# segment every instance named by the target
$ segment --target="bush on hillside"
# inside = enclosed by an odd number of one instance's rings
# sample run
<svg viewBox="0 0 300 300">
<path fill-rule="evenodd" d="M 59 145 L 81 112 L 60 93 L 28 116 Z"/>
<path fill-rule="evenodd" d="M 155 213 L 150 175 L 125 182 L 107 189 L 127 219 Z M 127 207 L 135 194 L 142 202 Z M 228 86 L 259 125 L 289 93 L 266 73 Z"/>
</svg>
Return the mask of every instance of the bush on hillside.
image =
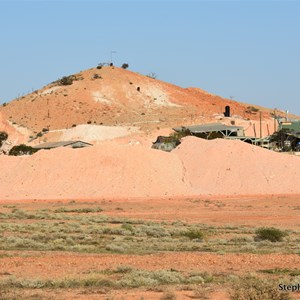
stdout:
<svg viewBox="0 0 300 300">
<path fill-rule="evenodd" d="M 248 106 L 245 111 L 247 113 L 254 114 L 258 112 L 259 110 L 259 109 L 253 106 Z"/>
<path fill-rule="evenodd" d="M 69 75 L 71 76 L 65 76 L 60 79 L 58 83 L 61 85 L 71 85 L 76 78 L 74 75 Z"/>
<path fill-rule="evenodd" d="M 102 69 L 103 66 L 108 65 L 108 63 L 99 63 L 97 67 L 95 68 L 100 69 Z"/>
<path fill-rule="evenodd" d="M 0 131 L 0 147 L 1 147 L 4 141 L 7 140 L 8 136 L 8 134 L 6 132 L 2 131 Z"/>
<path fill-rule="evenodd" d="M 102 79 L 101 75 L 97 74 L 94 74 L 93 77 L 93 79 Z"/>
<path fill-rule="evenodd" d="M 126 63 L 123 63 L 122 66 L 123 69 L 126 69 L 130 66 Z"/>
<path fill-rule="evenodd" d="M 9 155 L 12 156 L 30 155 L 31 155 L 40 150 L 38 149 L 33 148 L 30 146 L 28 146 L 24 144 L 20 144 L 13 147 L 12 148 L 9 152 Z"/>
</svg>

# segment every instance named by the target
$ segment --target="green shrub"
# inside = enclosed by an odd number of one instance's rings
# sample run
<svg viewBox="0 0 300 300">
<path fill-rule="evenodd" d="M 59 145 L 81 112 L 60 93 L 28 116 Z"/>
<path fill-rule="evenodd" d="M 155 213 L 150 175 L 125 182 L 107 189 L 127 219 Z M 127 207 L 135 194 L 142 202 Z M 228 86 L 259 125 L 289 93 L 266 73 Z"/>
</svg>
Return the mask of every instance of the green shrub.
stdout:
<svg viewBox="0 0 300 300">
<path fill-rule="evenodd" d="M 123 69 L 126 69 L 130 66 L 126 63 L 123 63 L 122 66 Z"/>
<path fill-rule="evenodd" d="M 191 239 L 191 240 L 198 239 L 202 240 L 204 237 L 204 235 L 202 231 L 198 229 L 189 229 L 188 231 L 184 232 L 183 231 L 183 235 Z"/>
<path fill-rule="evenodd" d="M 107 63 L 99 63 L 97 67 L 95 68 L 100 69 L 102 69 L 103 66 L 107 65 Z"/>
<path fill-rule="evenodd" d="M 184 283 L 185 279 L 183 275 L 177 271 L 167 270 L 150 271 L 140 270 L 133 270 L 133 271 L 125 275 L 120 281 L 121 286 L 134 288 L 146 286 L 154 286 L 170 284 L 177 284 Z"/>
<path fill-rule="evenodd" d="M 12 156 L 29 155 L 31 155 L 40 150 L 38 149 L 33 148 L 30 146 L 28 146 L 24 144 L 20 144 L 20 145 L 15 146 L 9 151 L 9 155 Z"/>
<path fill-rule="evenodd" d="M 283 237 L 287 236 L 288 234 L 285 232 L 279 229 L 277 229 L 273 227 L 267 228 L 267 227 L 265 228 L 261 228 L 257 229 L 255 233 L 256 233 L 255 239 L 256 241 L 267 240 L 273 242 L 278 242 L 282 241 Z"/>
<path fill-rule="evenodd" d="M 125 224 L 122 224 L 121 228 L 131 232 L 135 231 L 134 230 L 134 229 L 132 225 L 127 223 L 123 223 Z"/>
<path fill-rule="evenodd" d="M 75 79 L 76 81 L 76 76 L 72 75 L 68 76 L 65 76 L 58 80 L 59 85 L 70 85 L 72 84 Z"/>
</svg>

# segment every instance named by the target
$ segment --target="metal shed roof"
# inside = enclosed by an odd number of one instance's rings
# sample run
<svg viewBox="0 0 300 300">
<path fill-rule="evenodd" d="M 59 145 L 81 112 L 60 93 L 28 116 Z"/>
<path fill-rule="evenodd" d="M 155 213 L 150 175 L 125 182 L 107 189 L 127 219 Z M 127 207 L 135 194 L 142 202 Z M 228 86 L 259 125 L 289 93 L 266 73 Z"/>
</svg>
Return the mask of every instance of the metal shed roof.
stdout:
<svg viewBox="0 0 300 300">
<path fill-rule="evenodd" d="M 80 143 L 84 144 L 88 146 L 91 146 L 92 144 L 86 142 L 80 141 L 61 141 L 57 142 L 50 142 L 41 144 L 34 146 L 33 147 L 33 148 L 38 149 L 48 149 L 60 147 L 63 147 L 78 143 Z"/>
<path fill-rule="evenodd" d="M 190 126 L 186 126 L 176 127 L 172 129 L 178 132 L 183 130 L 186 129 L 190 130 L 190 132 L 195 133 L 215 132 L 222 131 L 227 131 L 225 130 L 232 131 L 236 131 L 241 130 L 244 128 L 241 126 L 233 126 L 225 125 L 221 123 L 209 123 L 211 124 L 196 125 Z"/>
</svg>

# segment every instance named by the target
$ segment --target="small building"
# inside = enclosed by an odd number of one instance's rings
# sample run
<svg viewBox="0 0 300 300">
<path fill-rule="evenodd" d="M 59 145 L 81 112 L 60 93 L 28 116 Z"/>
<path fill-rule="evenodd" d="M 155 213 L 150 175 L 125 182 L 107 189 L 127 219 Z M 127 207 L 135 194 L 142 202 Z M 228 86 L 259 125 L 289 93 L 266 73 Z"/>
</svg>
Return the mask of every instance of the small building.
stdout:
<svg viewBox="0 0 300 300">
<path fill-rule="evenodd" d="M 174 131 L 179 132 L 189 131 L 192 135 L 201 137 L 205 136 L 208 138 L 212 135 L 219 135 L 220 137 L 239 136 L 244 136 L 244 128 L 241 126 L 225 125 L 221 123 L 212 123 L 208 124 L 198 125 L 189 126 L 185 126 L 177 127 L 173 128 Z"/>
<path fill-rule="evenodd" d="M 60 147 L 77 148 L 81 148 L 85 147 L 92 146 L 92 144 L 77 140 L 79 141 L 67 141 L 51 142 L 40 144 L 32 147 L 32 148 L 37 149 L 51 149 Z"/>
</svg>

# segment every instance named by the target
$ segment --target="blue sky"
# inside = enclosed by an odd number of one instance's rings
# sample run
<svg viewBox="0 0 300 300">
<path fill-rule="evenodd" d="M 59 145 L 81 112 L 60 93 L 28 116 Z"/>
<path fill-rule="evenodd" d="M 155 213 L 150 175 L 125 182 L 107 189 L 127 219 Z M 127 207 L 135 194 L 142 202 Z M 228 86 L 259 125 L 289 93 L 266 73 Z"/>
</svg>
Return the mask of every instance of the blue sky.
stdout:
<svg viewBox="0 0 300 300">
<path fill-rule="evenodd" d="M 158 75 L 158 79 L 184 87 L 198 87 L 227 98 L 233 96 L 235 100 L 256 104 L 272 108 L 287 109 L 291 112 L 300 115 L 300 98 L 298 90 L 300 75 L 300 1 L 125 1 L 0 1 L 0 63 L 1 67 L 0 78 L 0 103 L 6 102 L 18 96 L 39 88 L 63 76 L 78 72 L 95 66 L 99 63 L 109 61 L 111 54 L 115 65 L 129 64 L 129 69 L 144 74 L 154 72 Z"/>
</svg>

